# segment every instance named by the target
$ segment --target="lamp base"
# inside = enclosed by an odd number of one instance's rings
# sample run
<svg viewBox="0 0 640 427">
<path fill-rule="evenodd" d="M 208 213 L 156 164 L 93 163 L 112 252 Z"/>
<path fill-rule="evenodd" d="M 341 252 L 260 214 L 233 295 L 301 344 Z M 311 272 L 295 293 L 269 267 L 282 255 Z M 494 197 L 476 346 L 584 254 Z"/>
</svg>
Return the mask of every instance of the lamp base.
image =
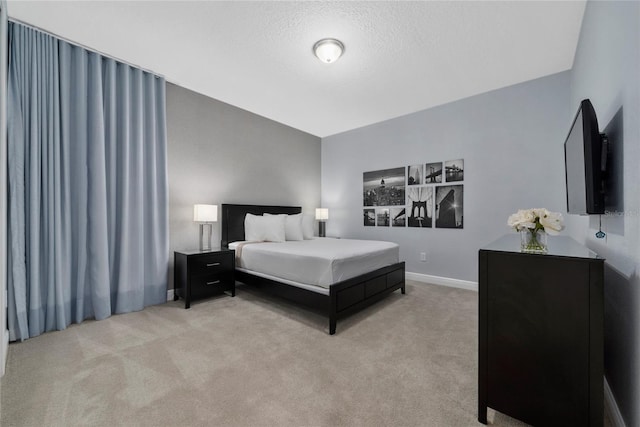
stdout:
<svg viewBox="0 0 640 427">
<path fill-rule="evenodd" d="M 321 221 L 319 223 L 319 229 L 318 236 L 321 237 L 326 237 L 325 232 L 325 222 Z"/>
<path fill-rule="evenodd" d="M 201 251 L 211 251 L 212 249 L 211 236 L 212 238 L 212 224 L 210 223 L 201 223 L 199 224 L 200 228 L 200 232 L 199 249 Z M 205 246 L 204 237 L 204 228 L 206 225 L 208 229 L 208 233 L 207 246 Z"/>
</svg>

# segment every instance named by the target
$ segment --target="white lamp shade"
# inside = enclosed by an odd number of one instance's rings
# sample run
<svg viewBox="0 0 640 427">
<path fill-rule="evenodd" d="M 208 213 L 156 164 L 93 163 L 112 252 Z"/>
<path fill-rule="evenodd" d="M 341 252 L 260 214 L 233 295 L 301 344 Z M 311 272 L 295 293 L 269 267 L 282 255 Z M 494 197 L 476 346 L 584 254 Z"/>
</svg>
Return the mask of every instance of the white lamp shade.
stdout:
<svg viewBox="0 0 640 427">
<path fill-rule="evenodd" d="M 321 221 L 330 219 L 329 218 L 328 208 L 316 208 L 316 215 L 315 213 L 316 220 L 321 220 Z"/>
<path fill-rule="evenodd" d="M 322 61 L 326 63 L 332 63 L 336 61 L 342 54 L 344 50 L 344 46 L 339 40 L 333 39 L 324 39 L 319 41 L 315 44 L 313 49 L 316 56 Z"/>
<path fill-rule="evenodd" d="M 195 204 L 194 207 L 194 222 L 217 222 L 217 205 Z"/>
</svg>

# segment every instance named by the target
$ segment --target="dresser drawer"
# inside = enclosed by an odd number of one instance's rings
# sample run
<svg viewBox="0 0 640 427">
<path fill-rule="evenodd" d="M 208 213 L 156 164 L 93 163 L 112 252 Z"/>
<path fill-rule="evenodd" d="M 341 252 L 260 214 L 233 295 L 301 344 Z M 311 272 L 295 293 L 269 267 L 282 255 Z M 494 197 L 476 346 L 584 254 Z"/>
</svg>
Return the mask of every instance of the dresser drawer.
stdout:
<svg viewBox="0 0 640 427">
<path fill-rule="evenodd" d="M 233 268 L 233 252 L 228 253 L 218 254 L 207 254 L 189 257 L 189 271 L 192 276 L 200 276 L 213 274 L 224 271 L 227 271 Z"/>
</svg>

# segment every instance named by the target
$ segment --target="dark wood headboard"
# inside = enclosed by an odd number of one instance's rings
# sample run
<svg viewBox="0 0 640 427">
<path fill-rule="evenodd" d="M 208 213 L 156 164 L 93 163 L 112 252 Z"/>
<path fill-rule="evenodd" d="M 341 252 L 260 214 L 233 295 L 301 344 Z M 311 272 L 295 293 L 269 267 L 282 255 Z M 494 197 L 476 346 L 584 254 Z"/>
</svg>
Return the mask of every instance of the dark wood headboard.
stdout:
<svg viewBox="0 0 640 427">
<path fill-rule="evenodd" d="M 235 241 L 240 241 L 244 240 L 244 224 L 245 214 L 250 213 L 256 215 L 260 215 L 264 213 L 275 214 L 296 214 L 302 211 L 301 207 L 285 206 L 249 205 L 227 204 L 221 204 L 221 248 L 228 248 L 228 244 Z"/>
</svg>

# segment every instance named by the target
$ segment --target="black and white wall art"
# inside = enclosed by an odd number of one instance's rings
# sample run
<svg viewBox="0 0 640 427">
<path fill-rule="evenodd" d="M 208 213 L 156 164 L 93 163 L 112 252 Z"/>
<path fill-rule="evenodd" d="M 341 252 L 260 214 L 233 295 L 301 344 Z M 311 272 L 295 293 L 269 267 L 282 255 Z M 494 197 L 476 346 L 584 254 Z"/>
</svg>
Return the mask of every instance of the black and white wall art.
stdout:
<svg viewBox="0 0 640 427">
<path fill-rule="evenodd" d="M 398 208 L 390 208 L 391 227 L 406 227 L 406 207 L 400 207 Z"/>
<path fill-rule="evenodd" d="M 433 209 L 433 187 L 415 187 L 409 189 L 407 194 L 408 198 L 407 202 L 408 218 L 407 222 L 409 227 L 432 227 Z"/>
<path fill-rule="evenodd" d="M 418 185 L 423 184 L 423 168 L 421 164 L 419 165 L 407 166 L 407 185 Z"/>
<path fill-rule="evenodd" d="M 446 182 L 454 182 L 463 181 L 464 177 L 464 159 L 459 159 L 457 160 L 445 161 L 445 178 Z"/>
<path fill-rule="evenodd" d="M 436 228 L 454 228 L 463 229 L 463 185 L 444 185 L 436 187 L 435 206 L 435 222 Z"/>
<path fill-rule="evenodd" d="M 365 209 L 364 208 L 363 213 L 364 226 L 375 226 L 375 209 Z"/>
<path fill-rule="evenodd" d="M 397 206 L 405 204 L 405 167 L 381 170 L 363 173 L 363 206 Z"/>
<path fill-rule="evenodd" d="M 363 173 L 363 225 L 369 227 L 395 227 L 463 229 L 463 203 L 464 159 L 445 161 L 431 161 L 424 163 Z"/>
<path fill-rule="evenodd" d="M 427 163 L 425 166 L 425 184 L 442 183 L 442 179 L 443 165 L 441 161 L 436 163 Z"/>
</svg>

